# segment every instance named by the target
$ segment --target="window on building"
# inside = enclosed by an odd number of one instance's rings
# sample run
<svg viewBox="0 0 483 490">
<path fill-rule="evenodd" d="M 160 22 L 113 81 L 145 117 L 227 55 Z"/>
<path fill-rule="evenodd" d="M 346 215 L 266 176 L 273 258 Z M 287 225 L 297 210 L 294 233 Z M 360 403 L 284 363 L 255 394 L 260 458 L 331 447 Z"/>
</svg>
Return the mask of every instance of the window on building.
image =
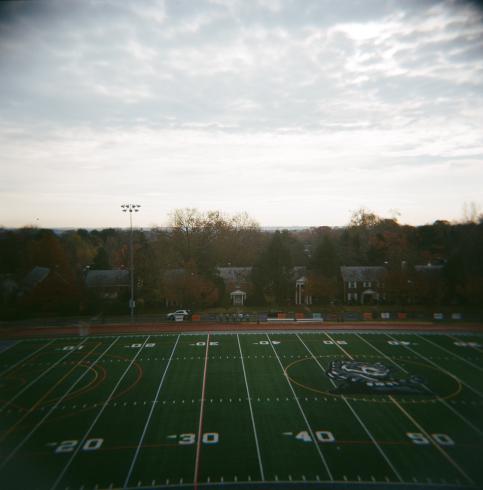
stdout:
<svg viewBox="0 0 483 490">
<path fill-rule="evenodd" d="M 371 287 L 371 282 L 369 281 L 364 281 L 363 283 L 363 287 Z"/>
<path fill-rule="evenodd" d="M 353 289 L 357 288 L 357 282 L 355 281 L 349 281 L 348 284 L 348 288 Z"/>
<path fill-rule="evenodd" d="M 347 295 L 347 299 L 349 302 L 352 301 L 357 301 L 358 297 L 358 294 L 356 293 L 348 293 Z"/>
</svg>

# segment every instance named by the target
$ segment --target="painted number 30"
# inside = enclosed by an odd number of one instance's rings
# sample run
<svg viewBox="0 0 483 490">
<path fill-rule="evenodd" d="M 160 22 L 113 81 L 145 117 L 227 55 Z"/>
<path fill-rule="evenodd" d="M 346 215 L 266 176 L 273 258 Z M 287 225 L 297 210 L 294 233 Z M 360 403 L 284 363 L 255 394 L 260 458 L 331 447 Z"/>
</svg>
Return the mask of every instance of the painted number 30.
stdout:
<svg viewBox="0 0 483 490">
<path fill-rule="evenodd" d="M 183 433 L 178 436 L 178 445 L 190 445 L 195 444 L 196 440 L 196 435 L 193 433 Z M 217 444 L 219 441 L 219 434 L 215 432 L 207 432 L 202 435 L 202 444 Z"/>
</svg>

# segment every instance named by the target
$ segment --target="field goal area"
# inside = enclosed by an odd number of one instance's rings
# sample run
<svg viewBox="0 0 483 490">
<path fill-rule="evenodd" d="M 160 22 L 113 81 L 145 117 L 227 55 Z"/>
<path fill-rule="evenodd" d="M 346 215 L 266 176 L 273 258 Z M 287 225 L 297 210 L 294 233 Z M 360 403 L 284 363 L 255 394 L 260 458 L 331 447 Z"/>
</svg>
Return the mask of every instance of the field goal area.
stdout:
<svg viewBox="0 0 483 490">
<path fill-rule="evenodd" d="M 0 479 L 2 489 L 74 490 L 184 488 L 285 488 L 313 486 L 319 488 L 483 488 L 483 336 L 477 333 L 366 331 L 296 331 L 189 333 L 90 336 L 87 325 L 79 325 L 79 337 L 25 339 L 0 342 Z"/>
</svg>

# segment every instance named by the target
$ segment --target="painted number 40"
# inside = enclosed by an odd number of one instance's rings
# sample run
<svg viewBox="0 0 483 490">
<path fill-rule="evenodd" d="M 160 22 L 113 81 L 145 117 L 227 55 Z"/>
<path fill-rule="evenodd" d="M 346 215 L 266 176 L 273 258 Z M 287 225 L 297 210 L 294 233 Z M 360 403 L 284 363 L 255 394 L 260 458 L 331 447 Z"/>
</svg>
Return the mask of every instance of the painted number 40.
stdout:
<svg viewBox="0 0 483 490">
<path fill-rule="evenodd" d="M 315 432 L 315 436 L 318 442 L 325 443 L 332 443 L 336 441 L 336 440 L 332 432 L 328 431 L 323 431 L 319 430 Z M 307 443 L 312 442 L 312 438 L 308 431 L 300 431 L 299 433 L 295 434 L 289 432 L 283 434 L 288 435 L 293 435 L 295 439 L 302 441 Z"/>
</svg>

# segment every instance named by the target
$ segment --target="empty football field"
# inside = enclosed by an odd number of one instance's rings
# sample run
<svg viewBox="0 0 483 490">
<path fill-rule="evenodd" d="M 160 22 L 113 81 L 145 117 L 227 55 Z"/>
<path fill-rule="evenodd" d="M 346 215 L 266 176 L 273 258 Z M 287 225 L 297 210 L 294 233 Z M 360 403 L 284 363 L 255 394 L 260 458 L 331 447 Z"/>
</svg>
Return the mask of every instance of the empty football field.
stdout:
<svg viewBox="0 0 483 490">
<path fill-rule="evenodd" d="M 323 488 L 483 488 L 483 337 L 478 334 L 379 332 L 339 332 L 329 330 L 312 332 L 168 334 L 48 338 L 0 342 L 0 484 L 3 489 L 74 489 L 200 487 L 288 488 L 308 485 Z"/>
</svg>

